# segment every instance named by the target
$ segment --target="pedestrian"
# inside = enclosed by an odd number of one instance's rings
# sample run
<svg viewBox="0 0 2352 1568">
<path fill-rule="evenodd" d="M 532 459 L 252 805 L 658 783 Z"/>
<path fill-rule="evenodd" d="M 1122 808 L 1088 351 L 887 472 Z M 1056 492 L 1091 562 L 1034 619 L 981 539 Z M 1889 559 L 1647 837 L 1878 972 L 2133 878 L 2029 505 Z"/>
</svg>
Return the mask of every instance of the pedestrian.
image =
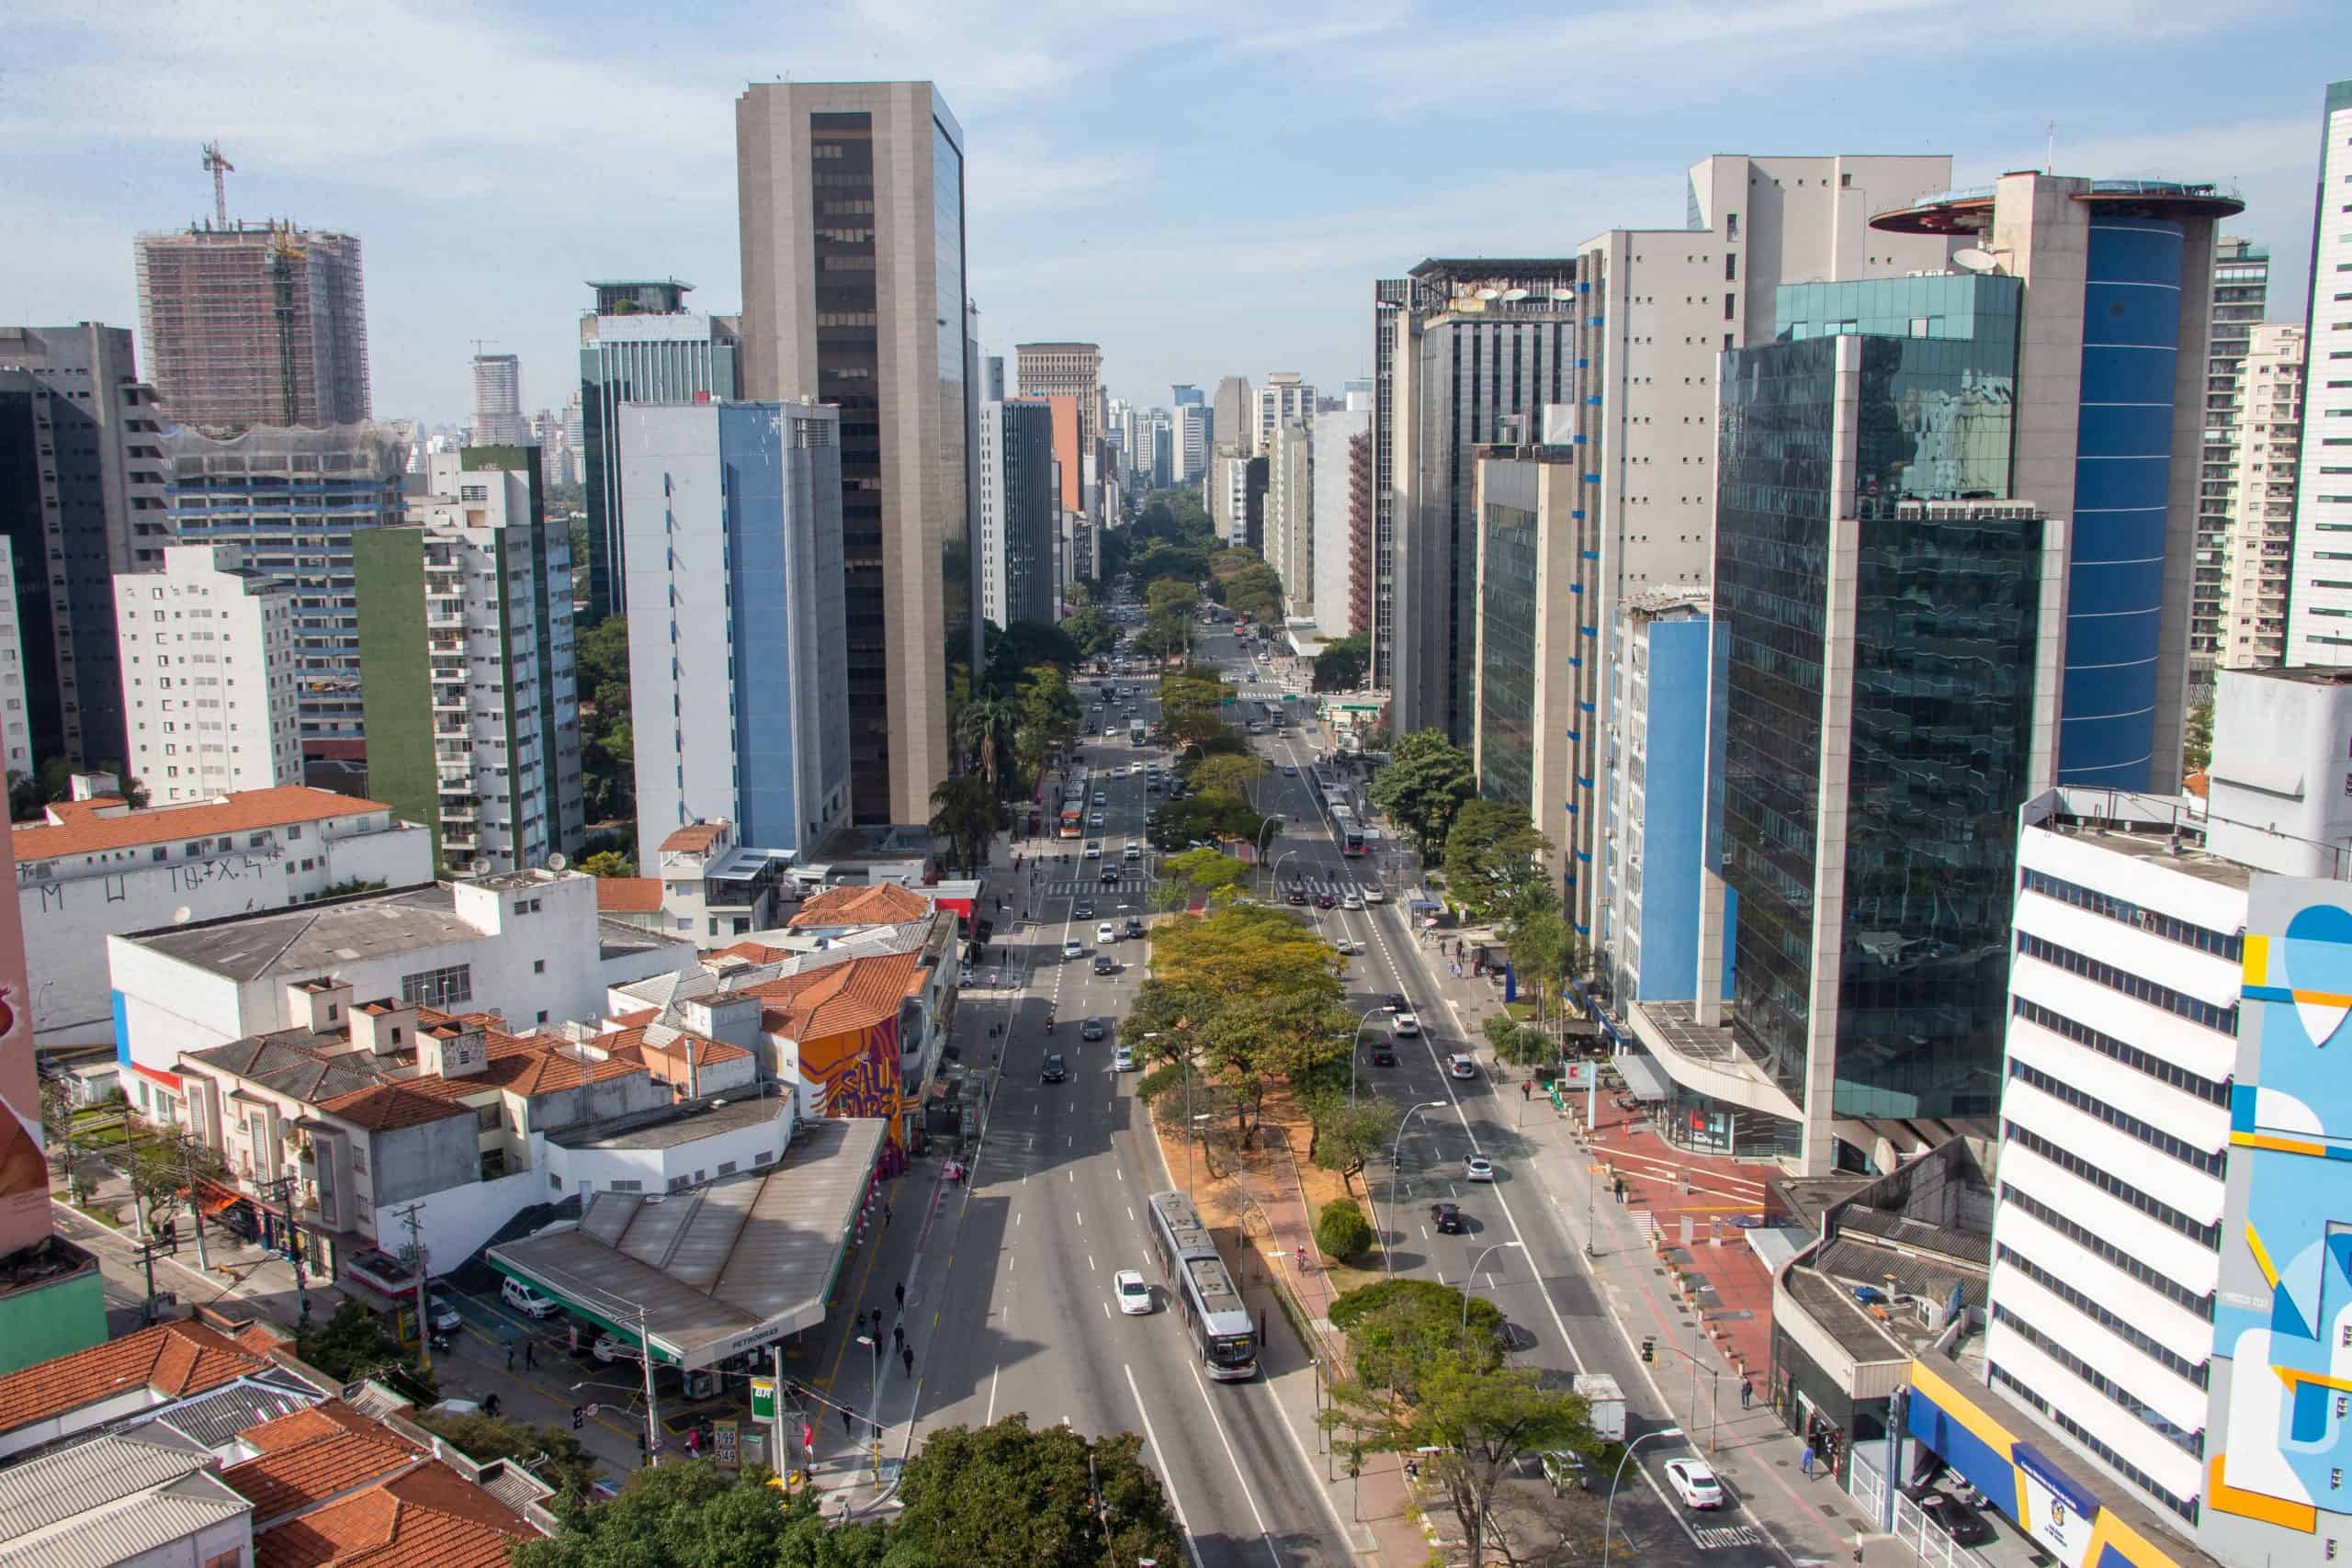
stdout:
<svg viewBox="0 0 2352 1568">
<path fill-rule="evenodd" d="M 1800 1458 L 1800 1466 L 1801 1472 L 1809 1481 L 1813 1475 L 1816 1454 L 1814 1445 L 1809 1442 L 1803 1448 Z"/>
<path fill-rule="evenodd" d="M 871 1311 L 871 1332 L 878 1337 L 880 1330 L 883 1315 L 883 1310 L 877 1305 Z"/>
<path fill-rule="evenodd" d="M 501 1401 L 499 1394 L 493 1392 L 487 1394 L 481 1402 L 482 1412 L 485 1416 L 494 1418 L 499 1415 Z"/>
<path fill-rule="evenodd" d="M 914 1368 L 915 1357 L 911 1344 L 901 1347 L 901 1354 L 907 1375 L 911 1377 Z"/>
<path fill-rule="evenodd" d="M 902 1281 L 895 1285 L 895 1293 L 898 1305 L 902 1311 L 906 1296 L 906 1287 Z"/>
<path fill-rule="evenodd" d="M 514 1347 L 513 1342 L 510 1338 L 505 1344 L 505 1351 L 506 1370 L 511 1373 L 514 1369 Z"/>
<path fill-rule="evenodd" d="M 854 1419 L 852 1414 L 847 1408 L 843 1408 L 842 1412 L 845 1435 L 854 1437 Z"/>
<path fill-rule="evenodd" d="M 905 1337 L 902 1325 L 894 1323 L 893 1327 L 894 1348 L 903 1352 L 905 1348 Z"/>
<path fill-rule="evenodd" d="M 1752 1405 L 1753 1389 L 1752 1378 L 1743 1376 L 1739 1391 L 1742 1409 L 1747 1409 Z"/>
<path fill-rule="evenodd" d="M 525 1364 L 526 1369 L 536 1369 L 536 1351 L 535 1341 L 526 1339 L 525 1343 Z"/>
<path fill-rule="evenodd" d="M 1521 1085 L 1523 1101 L 1532 1100 L 1532 1085 L 1531 1080 L 1523 1079 Z"/>
<path fill-rule="evenodd" d="M 884 1228 L 888 1228 L 891 1218 L 891 1212 L 890 1205 L 886 1201 L 883 1211 L 883 1221 Z"/>
</svg>

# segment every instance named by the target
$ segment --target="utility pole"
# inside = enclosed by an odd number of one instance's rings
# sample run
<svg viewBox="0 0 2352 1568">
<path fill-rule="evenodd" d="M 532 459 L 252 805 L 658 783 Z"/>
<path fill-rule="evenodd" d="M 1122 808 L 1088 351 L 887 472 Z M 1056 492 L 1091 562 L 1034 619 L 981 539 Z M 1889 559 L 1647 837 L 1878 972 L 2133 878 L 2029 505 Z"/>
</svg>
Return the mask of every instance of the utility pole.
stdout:
<svg viewBox="0 0 2352 1568">
<path fill-rule="evenodd" d="M 429 1281 L 426 1250 L 421 1239 L 419 1215 L 423 1204 L 412 1203 L 407 1208 L 396 1212 L 396 1217 L 405 1224 L 410 1236 L 410 1249 L 413 1255 L 413 1268 L 416 1280 L 417 1318 L 420 1339 L 420 1364 L 428 1376 L 432 1372 L 431 1349 L 432 1334 L 427 1296 Z"/>
<path fill-rule="evenodd" d="M 195 1152 L 200 1142 L 192 1132 L 184 1132 L 179 1135 L 192 1228 L 195 1235 L 199 1269 L 206 1273 L 209 1272 L 209 1256 L 203 1231 L 201 1207 L 195 1179 Z"/>
<path fill-rule="evenodd" d="M 310 1312 L 294 1198 L 296 1178 L 289 1174 L 264 1182 L 256 1182 L 257 1195 L 265 1201 L 282 1201 L 287 1233 L 286 1251 L 293 1274 L 297 1292 L 300 1321 L 307 1325 Z"/>
<path fill-rule="evenodd" d="M 140 1194 L 137 1173 L 137 1148 L 136 1134 L 138 1120 L 126 1099 L 123 1115 L 125 1176 L 131 1189 L 135 1235 L 143 1242 L 149 1239 L 143 1202 Z"/>
<path fill-rule="evenodd" d="M 637 1308 L 637 1315 L 647 1408 L 647 1463 L 651 1466 L 657 1463 L 659 1423 L 655 1389 L 653 1356 L 650 1344 L 646 1308 L 640 1303 Z"/>
</svg>

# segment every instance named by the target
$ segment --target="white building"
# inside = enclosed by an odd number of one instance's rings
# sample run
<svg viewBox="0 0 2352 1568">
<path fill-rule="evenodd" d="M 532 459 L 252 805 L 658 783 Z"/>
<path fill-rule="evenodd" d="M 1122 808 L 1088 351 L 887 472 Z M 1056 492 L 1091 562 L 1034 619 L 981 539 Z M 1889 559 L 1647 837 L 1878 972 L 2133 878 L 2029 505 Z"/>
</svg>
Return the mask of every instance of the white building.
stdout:
<svg viewBox="0 0 2352 1568">
<path fill-rule="evenodd" d="M 842 523 L 838 410 L 801 401 L 622 406 L 622 535 L 628 601 L 639 867 L 650 866 L 656 847 L 683 824 L 728 819 L 747 846 L 786 853 L 812 850 L 849 818 L 851 719 L 842 662 L 845 641 Z"/>
<path fill-rule="evenodd" d="M 606 987 L 658 974 L 681 972 L 695 964 L 694 945 L 599 919 L 594 878 L 577 873 L 526 872 L 395 890 L 302 909 L 196 921 L 107 938 L 120 1056 L 147 1072 L 174 1072 L 180 1053 L 294 1027 L 287 995 L 294 983 L 330 980 L 347 985 L 362 998 L 386 998 L 457 1013 L 494 1012 L 523 1032 L 601 1019 Z M 141 1106 L 172 1116 L 172 1106 Z"/>
<path fill-rule="evenodd" d="M 778 924 L 793 857 L 786 852 L 740 843 L 733 823 L 722 819 L 677 827 L 661 840 L 657 851 L 639 862 L 643 872 L 660 887 L 659 918 L 649 927 L 703 948 L 717 947 Z"/>
<path fill-rule="evenodd" d="M 1365 629 L 1353 625 L 1351 608 L 1357 553 L 1353 528 L 1356 508 L 1362 506 L 1367 529 L 1370 520 L 1369 408 L 1351 408 L 1314 415 L 1310 454 L 1310 544 L 1313 610 L 1319 637 L 1331 641 Z M 1367 443 L 1361 475 L 1358 471 L 1354 444 L 1361 439 Z M 1351 404 L 1363 400 L 1360 394 L 1351 394 Z"/>
<path fill-rule="evenodd" d="M 1314 570 L 1312 503 L 1311 415 L 1283 417 L 1269 434 L 1266 449 L 1267 488 L 1263 502 L 1261 538 L 1263 558 L 1282 580 L 1288 616 L 1303 618 L 1313 615 Z"/>
<path fill-rule="evenodd" d="M 2319 191 L 2308 310 L 2310 396 L 2304 398 L 2301 450 L 2316 458 L 2330 452 L 2330 438 L 2342 439 L 2352 414 L 2352 293 L 2343 280 L 2352 274 L 2352 212 L 2340 196 L 2352 183 L 2352 81 L 2338 81 L 2325 90 Z M 2352 574 L 2343 570 L 2338 545 L 2352 530 L 2352 477 L 2337 471 L 2352 463 L 2306 461 L 2299 469 L 2295 517 L 2295 561 L 2286 661 L 2290 666 L 2352 664 Z"/>
<path fill-rule="evenodd" d="M 0 762 L 5 764 L 6 776 L 34 776 L 40 764 L 33 752 L 28 709 L 22 640 L 16 592 L 13 547 L 0 544 Z"/>
<path fill-rule="evenodd" d="M 236 548 L 179 544 L 165 549 L 161 571 L 118 575 L 114 581 L 129 773 L 145 785 L 151 804 L 170 805 L 302 782 L 302 756 L 297 698 L 296 591 L 292 582 L 244 567 Z"/>
<path fill-rule="evenodd" d="M 1220 441 L 1205 472 L 1204 503 L 1218 538 L 1227 547 L 1240 547 L 1249 544 L 1247 508 L 1249 467 L 1251 460 L 1245 446 Z"/>
<path fill-rule="evenodd" d="M 328 791 L 289 785 L 136 810 L 112 797 L 51 803 L 40 819 L 16 824 L 11 830 L 38 1045 L 96 1043 L 116 1039 L 107 964 L 108 940 L 120 934 L 313 904 L 331 890 L 357 884 L 412 888 L 433 875 L 430 834 L 420 825 L 398 820 L 387 805 Z"/>
<path fill-rule="evenodd" d="M 1297 372 L 1278 371 L 1271 373 L 1266 385 L 1255 389 L 1253 418 L 1250 436 L 1253 455 L 1270 455 L 1280 425 L 1286 420 L 1312 420 L 1317 411 L 1316 389 Z"/>
<path fill-rule="evenodd" d="M 2223 546 L 2221 615 L 2211 632 L 2218 644 L 2211 656 L 2222 668 L 2245 669 L 2278 666 L 2285 658 L 2289 595 L 2296 546 L 2296 479 L 2305 394 L 2306 337 L 2301 325 L 2267 322 L 2253 326 L 2244 353 L 2233 367 L 2237 390 L 2228 432 L 2231 484 L 2222 506 L 2227 525 Z"/>
<path fill-rule="evenodd" d="M 520 445 L 531 439 L 530 427 L 522 412 L 518 355 L 477 355 L 472 361 L 475 401 L 469 445 L 498 446 Z"/>
<path fill-rule="evenodd" d="M 1173 481 L 1178 484 L 1191 484 L 1202 479 L 1214 447 L 1214 412 L 1206 404 L 1183 404 L 1174 411 L 1173 450 L 1177 469 Z"/>
</svg>

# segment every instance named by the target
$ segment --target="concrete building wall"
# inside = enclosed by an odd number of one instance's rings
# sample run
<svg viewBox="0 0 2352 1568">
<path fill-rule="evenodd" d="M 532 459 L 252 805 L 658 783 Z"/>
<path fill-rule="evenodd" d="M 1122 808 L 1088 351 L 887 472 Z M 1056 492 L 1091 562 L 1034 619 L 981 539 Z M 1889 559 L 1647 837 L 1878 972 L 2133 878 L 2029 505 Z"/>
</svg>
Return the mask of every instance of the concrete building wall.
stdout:
<svg viewBox="0 0 2352 1568">
<path fill-rule="evenodd" d="M 1280 421 L 1272 434 L 1267 458 L 1268 483 L 1264 504 L 1264 557 L 1282 580 L 1289 616 L 1310 617 L 1314 612 L 1313 479 L 1309 417 L 1290 416 Z"/>
<path fill-rule="evenodd" d="M 2330 559 L 2336 540 L 2352 536 L 2352 483 L 2331 470 L 2348 465 L 2332 460 L 2328 442 L 2352 422 L 2352 388 L 2334 385 L 2352 378 L 2352 301 L 2341 281 L 2352 266 L 2352 217 L 2339 195 L 2352 179 L 2352 81 L 2338 81 L 2326 88 L 2313 239 L 2311 290 L 2305 321 L 2310 357 L 2296 496 L 2296 547 L 2286 663 L 2292 665 L 2352 665 L 2352 578 Z"/>
<path fill-rule="evenodd" d="M 355 235 L 295 228 L 291 223 L 236 221 L 230 227 L 141 235 L 134 244 L 142 339 L 153 382 L 176 422 L 222 433 L 269 425 L 313 427 L 366 421 L 371 413 L 361 241 Z M 292 332 L 283 330 L 280 288 L 290 288 Z"/>
<path fill-rule="evenodd" d="M 1607 955 L 1612 992 L 1620 1007 L 1636 1001 L 1693 1001 L 1698 996 L 1700 895 L 1705 840 L 1707 720 L 1713 627 L 1702 592 L 1662 591 L 1628 603 L 1613 637 L 1612 761 L 1603 826 L 1603 907 L 1594 945 Z M 1708 946 L 1725 957 L 1718 986 L 1728 993 L 1728 941 Z"/>
<path fill-rule="evenodd" d="M 1319 634 L 1328 639 L 1346 637 L 1355 630 L 1351 615 L 1351 442 L 1368 432 L 1369 412 L 1341 411 L 1314 416 L 1310 447 L 1309 519 L 1312 607 Z"/>
<path fill-rule="evenodd" d="M 2208 474 L 2217 449 L 2226 451 L 2229 494 L 2219 511 L 2222 525 L 2221 588 L 2204 656 L 2223 669 L 2274 667 L 2283 662 L 2287 643 L 2287 610 L 2294 571 L 2296 470 L 2306 389 L 2304 329 L 2287 323 L 2256 323 L 2231 367 L 2234 395 L 2226 444 L 2207 443 Z M 2210 509 L 2200 515 L 2200 529 L 2215 519 Z M 2200 541 L 2198 567 L 2203 572 L 2205 549 Z"/>
<path fill-rule="evenodd" d="M 39 764 L 35 756 L 25 655 L 14 564 L 14 547 L 6 538 L 0 536 L 0 766 L 6 775 L 36 776 Z"/>
<path fill-rule="evenodd" d="M 1254 435 L 1256 407 L 1251 386 L 1247 378 L 1228 377 L 1220 379 L 1210 403 L 1214 442 L 1236 446 L 1245 457 L 1257 455 Z"/>
<path fill-rule="evenodd" d="M 117 615 L 130 772 L 146 785 L 151 804 L 165 805 L 302 782 L 301 755 L 295 688 L 294 584 L 238 567 L 236 550 L 181 545 L 165 550 L 164 570 L 117 578 Z"/>
</svg>

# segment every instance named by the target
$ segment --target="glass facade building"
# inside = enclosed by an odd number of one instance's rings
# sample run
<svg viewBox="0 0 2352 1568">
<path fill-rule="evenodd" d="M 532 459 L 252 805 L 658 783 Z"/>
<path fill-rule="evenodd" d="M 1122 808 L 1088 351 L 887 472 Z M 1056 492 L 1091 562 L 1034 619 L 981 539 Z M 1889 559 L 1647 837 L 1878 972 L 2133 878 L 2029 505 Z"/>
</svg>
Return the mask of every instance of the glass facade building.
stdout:
<svg viewBox="0 0 2352 1568">
<path fill-rule="evenodd" d="M 1998 1095 L 2016 813 L 2035 778 L 2037 697 L 2041 671 L 2045 524 L 2032 505 L 2008 500 L 2019 285 L 2007 277 L 1952 276 L 1783 288 L 1782 342 L 1730 355 L 1723 392 L 1714 605 L 1727 645 L 1716 747 L 1723 788 L 1722 876 L 1737 903 L 1732 1035 L 1772 1081 L 1812 1114 L 1889 1117 L 1990 1114 Z"/>
<path fill-rule="evenodd" d="M 1528 508 L 1488 500 L 1483 508 L 1479 575 L 1478 686 L 1479 789 L 1487 798 L 1532 807 L 1537 640 L 1538 514 Z"/>
</svg>

